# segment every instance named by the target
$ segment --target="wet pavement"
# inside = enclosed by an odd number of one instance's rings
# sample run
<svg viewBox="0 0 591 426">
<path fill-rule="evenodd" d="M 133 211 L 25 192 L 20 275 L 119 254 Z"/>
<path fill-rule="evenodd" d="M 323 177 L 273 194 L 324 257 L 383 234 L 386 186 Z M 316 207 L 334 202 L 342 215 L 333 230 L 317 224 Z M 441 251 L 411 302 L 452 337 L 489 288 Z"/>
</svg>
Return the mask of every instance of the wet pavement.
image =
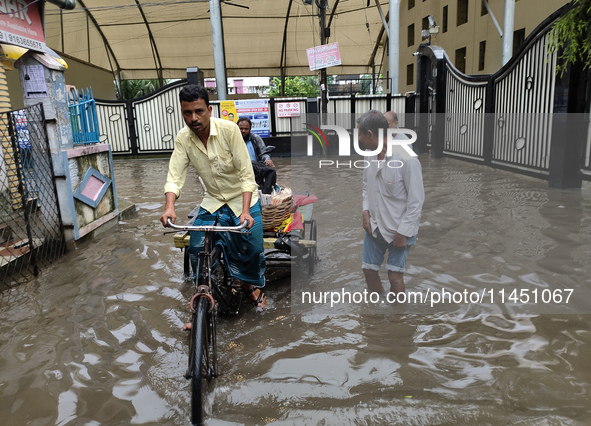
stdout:
<svg viewBox="0 0 591 426">
<path fill-rule="evenodd" d="M 306 189 L 320 197 L 313 213 L 318 222 L 318 272 L 311 278 L 294 270 L 294 277 L 269 283 L 268 292 L 273 308 L 262 315 L 247 307 L 238 317 L 221 320 L 218 327 L 220 376 L 212 384 L 206 409 L 208 425 L 373 424 L 421 425 L 440 424 L 547 424 L 578 425 L 591 423 L 591 300 L 583 296 L 591 284 L 591 187 L 587 182 L 581 191 L 549 189 L 543 181 L 452 159 L 434 160 L 422 155 L 426 195 L 419 241 L 408 257 L 407 291 L 473 291 L 509 289 L 550 290 L 576 289 L 573 301 L 529 309 L 520 304 L 459 303 L 431 308 L 421 306 L 405 311 L 401 305 L 301 304 L 301 290 L 362 291 L 365 286 L 359 263 L 363 236 L 360 224 L 360 171 L 343 169 L 321 172 L 307 161 L 275 160 L 282 183 L 288 182 L 296 191 Z M 65 256 L 35 280 L 2 293 L 0 300 L 0 408 L 3 425 L 154 424 L 180 425 L 189 423 L 189 384 L 183 377 L 187 364 L 188 338 L 181 330 L 191 289 L 183 280 L 182 255 L 157 220 L 163 209 L 162 189 L 167 169 L 167 160 L 115 160 L 115 180 L 119 199 L 135 204 L 138 214 L 99 234 Z M 177 206 L 179 216 L 192 210 L 202 194 L 193 172 Z"/>
</svg>

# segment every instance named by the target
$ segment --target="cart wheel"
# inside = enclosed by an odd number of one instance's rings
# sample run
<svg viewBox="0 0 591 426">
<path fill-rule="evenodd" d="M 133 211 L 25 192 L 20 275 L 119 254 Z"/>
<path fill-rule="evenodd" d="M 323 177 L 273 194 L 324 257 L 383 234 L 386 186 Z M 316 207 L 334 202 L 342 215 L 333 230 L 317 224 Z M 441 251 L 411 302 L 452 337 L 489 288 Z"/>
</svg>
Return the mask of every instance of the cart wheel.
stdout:
<svg viewBox="0 0 591 426">
<path fill-rule="evenodd" d="M 317 247 L 316 246 L 308 248 L 308 271 L 309 275 L 313 275 L 315 271 L 315 266 L 317 258 Z M 317 236 L 316 227 L 316 221 L 311 219 L 310 224 L 310 240 L 317 242 L 316 241 Z"/>
</svg>

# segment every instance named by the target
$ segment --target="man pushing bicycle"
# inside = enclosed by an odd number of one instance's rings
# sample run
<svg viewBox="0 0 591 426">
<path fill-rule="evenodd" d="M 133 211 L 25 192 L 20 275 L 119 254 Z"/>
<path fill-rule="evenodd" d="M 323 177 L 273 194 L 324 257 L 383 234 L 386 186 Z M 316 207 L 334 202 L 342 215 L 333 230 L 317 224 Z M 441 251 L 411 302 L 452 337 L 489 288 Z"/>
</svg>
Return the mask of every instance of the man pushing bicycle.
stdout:
<svg viewBox="0 0 591 426">
<path fill-rule="evenodd" d="M 206 191 L 197 216 L 194 222 L 195 226 L 213 225 L 224 226 L 237 226 L 247 220 L 250 233 L 217 233 L 216 236 L 223 246 L 231 276 L 243 282 L 247 293 L 258 310 L 267 309 L 266 299 L 261 289 L 265 284 L 265 258 L 263 244 L 262 208 L 258 196 L 258 188 L 247 149 L 239 129 L 235 123 L 210 116 L 212 109 L 206 89 L 200 86 L 190 84 L 183 87 L 179 95 L 182 113 L 186 126 L 178 132 L 170 160 L 166 183 L 164 187 L 166 206 L 160 220 L 166 228 L 169 217 L 173 224 L 176 220 L 175 203 L 185 182 L 189 163 L 194 166 L 205 185 Z M 196 254 L 203 251 L 204 237 L 202 232 L 191 232 L 189 252 L 195 272 Z"/>
</svg>

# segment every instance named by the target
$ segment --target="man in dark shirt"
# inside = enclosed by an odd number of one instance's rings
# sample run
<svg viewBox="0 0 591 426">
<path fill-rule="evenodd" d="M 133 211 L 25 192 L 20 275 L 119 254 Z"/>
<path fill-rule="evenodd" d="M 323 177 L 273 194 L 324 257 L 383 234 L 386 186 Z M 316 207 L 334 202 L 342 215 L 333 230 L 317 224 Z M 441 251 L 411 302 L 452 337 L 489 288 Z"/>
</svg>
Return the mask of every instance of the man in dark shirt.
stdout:
<svg viewBox="0 0 591 426">
<path fill-rule="evenodd" d="M 251 159 L 256 181 L 262 193 L 270 195 L 276 183 L 277 175 L 274 168 L 274 164 L 268 154 L 264 153 L 266 147 L 261 137 L 251 132 L 252 124 L 251 120 L 247 117 L 243 116 L 238 119 L 238 125 L 243 138 L 246 144 L 249 155 Z"/>
</svg>

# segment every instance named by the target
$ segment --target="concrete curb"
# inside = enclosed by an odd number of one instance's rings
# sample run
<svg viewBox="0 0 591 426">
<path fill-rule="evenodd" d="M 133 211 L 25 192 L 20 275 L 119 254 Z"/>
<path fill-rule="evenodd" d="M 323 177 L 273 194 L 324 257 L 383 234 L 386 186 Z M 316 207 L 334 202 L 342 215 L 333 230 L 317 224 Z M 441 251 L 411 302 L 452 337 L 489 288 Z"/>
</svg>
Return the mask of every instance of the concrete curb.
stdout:
<svg viewBox="0 0 591 426">
<path fill-rule="evenodd" d="M 137 214 L 137 210 L 135 204 L 129 204 L 125 202 L 122 202 L 118 200 L 119 211 L 119 215 L 118 216 L 119 220 L 123 220 L 131 218 L 136 216 Z"/>
</svg>

